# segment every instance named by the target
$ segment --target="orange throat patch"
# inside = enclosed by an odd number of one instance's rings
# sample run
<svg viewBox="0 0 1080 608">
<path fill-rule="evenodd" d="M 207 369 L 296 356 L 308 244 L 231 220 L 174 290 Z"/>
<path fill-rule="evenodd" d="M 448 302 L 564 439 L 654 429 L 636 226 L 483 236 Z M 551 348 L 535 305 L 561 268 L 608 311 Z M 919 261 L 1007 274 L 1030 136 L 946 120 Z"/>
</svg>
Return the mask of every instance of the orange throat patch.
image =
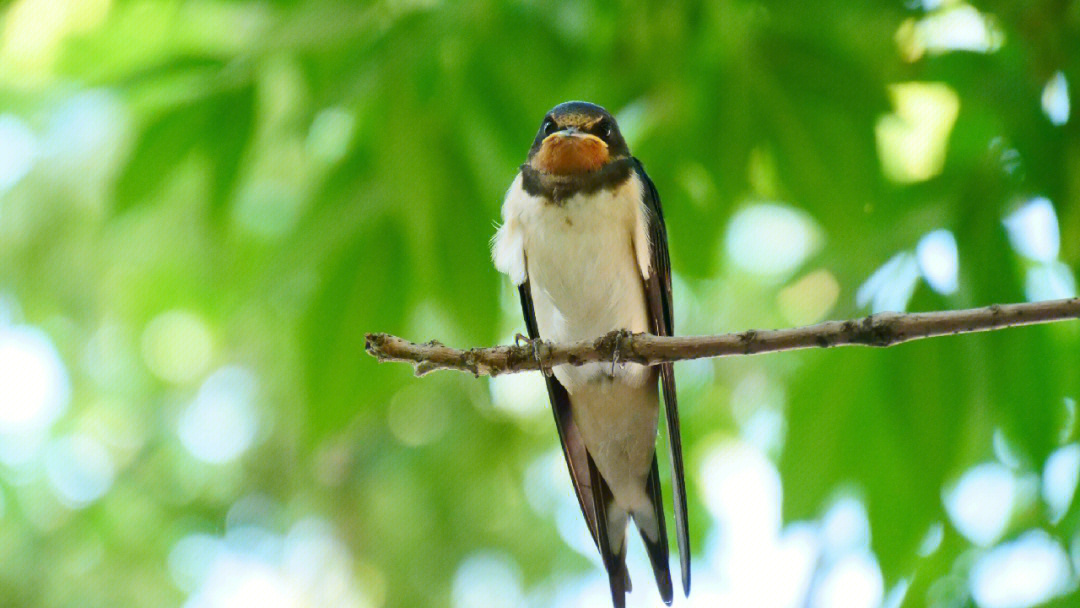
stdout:
<svg viewBox="0 0 1080 608">
<path fill-rule="evenodd" d="M 532 162 L 535 168 L 550 174 L 565 175 L 597 171 L 609 162 L 609 152 L 606 144 L 595 136 L 586 134 L 570 135 L 555 133 L 544 139 Z"/>
</svg>

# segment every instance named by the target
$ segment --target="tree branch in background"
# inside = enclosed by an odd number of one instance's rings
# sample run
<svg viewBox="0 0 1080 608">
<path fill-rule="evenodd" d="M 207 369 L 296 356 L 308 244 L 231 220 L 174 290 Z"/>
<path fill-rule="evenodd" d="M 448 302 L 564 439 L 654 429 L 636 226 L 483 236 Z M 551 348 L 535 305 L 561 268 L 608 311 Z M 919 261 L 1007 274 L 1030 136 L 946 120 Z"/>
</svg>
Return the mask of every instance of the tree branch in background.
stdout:
<svg viewBox="0 0 1080 608">
<path fill-rule="evenodd" d="M 965 310 L 918 313 L 881 313 L 855 320 L 824 322 L 799 328 L 775 330 L 755 330 L 712 336 L 666 337 L 615 331 L 594 339 L 565 344 L 537 341 L 535 345 L 501 346 L 463 350 L 447 347 L 436 341 L 418 344 L 387 334 L 366 334 L 366 351 L 380 361 L 399 361 L 413 363 L 417 376 L 440 369 L 470 372 L 477 376 L 530 371 L 561 364 L 581 365 L 589 362 L 612 361 L 617 352 L 619 362 L 654 364 L 662 362 L 739 355 L 747 355 L 798 349 L 856 345 L 886 347 L 914 340 L 938 336 L 977 332 L 1080 318 L 1080 297 L 1062 300 L 992 306 Z"/>
</svg>

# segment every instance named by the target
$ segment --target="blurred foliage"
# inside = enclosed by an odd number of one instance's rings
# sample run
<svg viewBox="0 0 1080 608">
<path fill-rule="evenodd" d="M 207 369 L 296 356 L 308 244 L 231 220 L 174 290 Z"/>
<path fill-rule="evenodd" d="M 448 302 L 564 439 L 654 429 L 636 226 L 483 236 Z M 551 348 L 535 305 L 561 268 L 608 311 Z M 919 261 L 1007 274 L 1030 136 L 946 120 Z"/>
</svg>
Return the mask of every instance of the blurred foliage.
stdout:
<svg viewBox="0 0 1080 608">
<path fill-rule="evenodd" d="M 14 606 L 214 605 L 206 578 L 186 578 L 181 539 L 214 538 L 264 547 L 241 532 L 249 510 L 268 538 L 296 539 L 307 516 L 327 522 L 351 595 L 331 598 L 294 581 L 311 605 L 463 606 L 460 563 L 482 550 L 509 557 L 533 605 L 553 605 L 562 581 L 597 568 L 570 546 L 554 512 L 538 507 L 531 472 L 557 447 L 536 377 L 504 387 L 452 373 L 414 379 L 406 365 L 378 365 L 363 353 L 363 333 L 375 330 L 470 347 L 505 341 L 522 327 L 513 289 L 491 266 L 487 248 L 504 194 L 546 109 L 567 99 L 588 99 L 612 109 L 664 198 L 670 232 L 679 333 L 711 333 L 865 315 L 855 293 L 875 271 L 937 228 L 954 234 L 959 261 L 955 292 L 910 276 L 910 310 L 949 309 L 1029 299 L 1054 271 L 1065 294 L 1080 262 L 1080 120 L 1051 121 L 1047 85 L 1059 73 L 1074 93 L 1080 80 L 1080 1 L 870 2 L 430 2 L 19 0 L 0 7 L 0 326 L 41 329 L 62 363 L 61 412 L 35 433 L 0 432 L 0 605 Z M 1054 519 L 1039 495 L 1047 456 L 1074 441 L 1075 400 L 1080 397 L 1080 326 L 1063 324 L 923 342 L 891 349 L 807 352 L 677 365 L 690 484 L 692 542 L 702 555 L 729 533 L 721 509 L 706 500 L 711 453 L 735 441 L 766 453 L 781 475 L 784 521 L 818 521 L 840 495 L 864 503 L 886 591 L 907 588 L 905 605 L 966 605 L 971 566 L 990 551 L 956 530 L 945 496 L 971 465 L 999 461 L 1017 483 L 998 542 L 1041 528 L 1077 560 L 1080 506 Z M 1002 221 L 1037 195 L 1052 204 L 1054 260 L 1024 257 Z M 764 224 L 751 252 L 738 248 L 732 216 L 764 204 L 800 212 L 788 219 L 813 237 L 800 254 Z M 695 571 L 696 596 L 727 584 L 707 555 Z M 1053 605 L 1074 605 L 1078 578 L 1069 564 L 1069 579 Z M 207 436 L 235 442 L 235 454 L 198 443 Z M 9 411 L 27 393 L 0 383 Z M 744 257 L 791 259 L 764 270 Z M 99 493 L 79 498 L 88 480 L 106 480 Z M 937 525 L 944 538 L 926 550 L 925 538 Z M 570 496 L 562 478 L 544 491 Z"/>
</svg>

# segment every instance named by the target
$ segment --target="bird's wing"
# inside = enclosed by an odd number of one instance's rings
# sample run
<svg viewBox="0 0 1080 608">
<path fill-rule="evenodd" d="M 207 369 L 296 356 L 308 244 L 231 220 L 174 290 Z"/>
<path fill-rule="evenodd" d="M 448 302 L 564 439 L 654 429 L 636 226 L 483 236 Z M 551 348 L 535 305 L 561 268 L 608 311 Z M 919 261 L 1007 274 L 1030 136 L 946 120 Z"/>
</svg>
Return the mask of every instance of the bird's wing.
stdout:
<svg viewBox="0 0 1080 608">
<path fill-rule="evenodd" d="M 628 514 L 616 505 L 611 490 L 599 472 L 591 456 L 587 455 L 588 466 L 592 484 L 592 493 L 599 520 L 606 523 L 598 528 L 596 538 L 608 578 L 614 608 L 625 608 L 626 594 L 630 589 L 629 579 L 625 559 L 626 554 L 625 531 Z M 615 532 L 616 538 L 612 538 L 611 532 Z"/>
<path fill-rule="evenodd" d="M 666 605 L 670 606 L 673 599 L 672 583 L 670 575 L 668 539 L 665 528 L 665 516 L 656 454 L 654 453 L 646 490 L 650 503 L 653 505 L 656 531 L 652 539 L 635 514 L 635 522 L 638 526 L 645 547 L 650 560 L 661 598 Z"/>
<path fill-rule="evenodd" d="M 650 272 L 645 284 L 653 334 L 660 336 L 672 336 L 674 331 L 673 324 L 671 275 L 667 235 L 659 194 L 639 161 L 634 158 L 634 168 L 643 186 L 643 199 L 648 212 L 648 235 L 650 243 L 651 263 Z M 684 470 L 673 364 L 669 362 L 659 365 L 666 415 L 669 439 L 668 443 L 671 466 L 676 535 L 680 559 L 684 592 L 688 595 L 690 587 L 690 559 Z"/>
<path fill-rule="evenodd" d="M 545 375 L 548 392 L 560 440 L 578 501 L 594 541 L 599 546 L 596 509 L 592 487 L 592 477 L 589 470 L 592 465 L 587 453 L 584 443 L 571 415 L 569 394 L 559 381 L 552 375 Z M 527 278 L 518 288 L 529 339 L 537 339 L 539 335 L 530 289 L 530 283 Z"/>
</svg>

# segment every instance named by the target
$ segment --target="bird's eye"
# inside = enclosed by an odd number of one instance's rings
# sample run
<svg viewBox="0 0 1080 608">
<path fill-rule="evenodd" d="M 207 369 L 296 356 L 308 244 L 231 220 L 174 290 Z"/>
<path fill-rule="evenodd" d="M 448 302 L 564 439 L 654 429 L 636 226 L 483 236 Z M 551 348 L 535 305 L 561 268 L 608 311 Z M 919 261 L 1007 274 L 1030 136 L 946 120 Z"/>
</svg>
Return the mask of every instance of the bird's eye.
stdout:
<svg viewBox="0 0 1080 608">
<path fill-rule="evenodd" d="M 550 135 L 558 130 L 558 128 L 555 122 L 550 118 L 546 118 L 542 126 L 543 133 L 546 135 Z"/>
<path fill-rule="evenodd" d="M 610 121 L 605 119 L 598 124 L 596 128 L 596 132 L 600 135 L 602 139 L 606 139 L 610 138 L 613 132 L 613 126 Z"/>
</svg>

